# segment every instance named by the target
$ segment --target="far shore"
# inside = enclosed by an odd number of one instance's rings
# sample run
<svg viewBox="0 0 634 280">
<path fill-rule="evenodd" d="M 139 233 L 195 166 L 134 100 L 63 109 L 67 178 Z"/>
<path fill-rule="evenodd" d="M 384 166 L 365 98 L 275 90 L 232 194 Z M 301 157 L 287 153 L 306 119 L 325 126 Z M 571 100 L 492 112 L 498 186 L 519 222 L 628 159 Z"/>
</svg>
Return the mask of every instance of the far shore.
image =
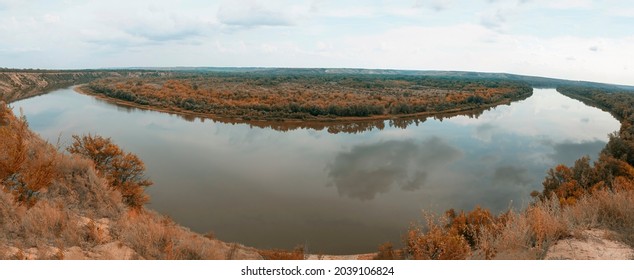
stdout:
<svg viewBox="0 0 634 280">
<path fill-rule="evenodd" d="M 290 118 L 260 119 L 246 119 L 241 117 L 220 115 L 209 113 L 200 113 L 178 108 L 162 108 L 148 105 L 144 105 L 98 94 L 86 88 L 86 83 L 72 87 L 76 92 L 94 97 L 111 103 L 141 109 L 181 115 L 181 116 L 211 119 L 224 122 L 237 122 L 257 124 L 278 123 L 294 124 L 310 126 L 311 124 L 320 126 L 359 122 L 410 119 L 433 117 L 449 117 L 462 114 L 467 114 L 476 113 L 493 108 L 500 105 L 508 105 L 512 102 L 522 100 L 532 96 L 532 92 L 523 96 L 516 98 L 507 98 L 498 102 L 484 105 L 479 105 L 434 112 L 424 112 L 409 114 L 393 114 L 375 115 L 364 117 L 321 117 L 305 120 Z"/>
</svg>

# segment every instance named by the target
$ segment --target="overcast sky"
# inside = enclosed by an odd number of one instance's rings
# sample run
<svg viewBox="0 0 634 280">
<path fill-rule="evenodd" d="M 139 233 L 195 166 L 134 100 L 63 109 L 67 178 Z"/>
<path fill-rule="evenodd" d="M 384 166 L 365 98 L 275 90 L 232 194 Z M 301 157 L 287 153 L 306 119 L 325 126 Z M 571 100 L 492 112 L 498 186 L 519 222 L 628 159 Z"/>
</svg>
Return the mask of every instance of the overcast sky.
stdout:
<svg viewBox="0 0 634 280">
<path fill-rule="evenodd" d="M 312 0 L 298 1 L 262 1 L 254 0 L 212 1 L 158 0 L 152 1 L 126 0 L 88 1 L 70 0 L 49 1 L 0 0 L 0 67 L 31 68 L 93 68 L 139 66 L 255 66 L 278 67 L 333 67 L 501 72 L 634 85 L 634 2 L 626 0 L 593 1 L 589 0 L 463 0 L 345 1 Z"/>
</svg>

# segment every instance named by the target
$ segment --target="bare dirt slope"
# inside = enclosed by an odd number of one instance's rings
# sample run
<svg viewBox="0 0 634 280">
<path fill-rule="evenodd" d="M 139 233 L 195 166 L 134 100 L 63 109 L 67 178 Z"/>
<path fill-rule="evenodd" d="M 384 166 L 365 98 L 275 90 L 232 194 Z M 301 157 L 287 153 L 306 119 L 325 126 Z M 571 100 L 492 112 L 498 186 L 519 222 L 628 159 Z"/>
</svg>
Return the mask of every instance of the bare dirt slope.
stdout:
<svg viewBox="0 0 634 280">
<path fill-rule="evenodd" d="M 165 75 L 167 72 L 147 71 L 107 70 L 32 70 L 6 69 L 0 69 L 0 101 L 10 102 L 42 94 L 52 90 L 68 87 L 74 85 L 86 83 L 100 78 L 125 77 L 141 77 L 147 75 Z"/>
<path fill-rule="evenodd" d="M 582 231 L 581 236 L 568 238 L 560 240 L 555 244 L 549 248 L 545 258 L 548 260 L 625 260 L 634 258 L 634 249 L 621 242 L 609 239 L 615 234 L 607 230 L 593 229 Z"/>
<path fill-rule="evenodd" d="M 157 257 L 147 249 L 158 245 L 156 244 L 147 244 L 143 245 L 131 240 L 125 236 L 117 235 L 129 235 L 129 232 L 121 231 L 117 232 L 118 222 L 105 218 L 94 220 L 84 217 L 79 217 L 70 221 L 76 223 L 80 231 L 88 228 L 90 233 L 86 235 L 79 235 L 81 242 L 69 246 L 58 242 L 46 243 L 41 240 L 27 247 L 25 243 L 8 241 L 9 242 L 0 242 L 0 259 L 25 260 L 51 259 L 64 260 L 132 260 L 153 259 Z M 196 244 L 196 249 L 190 247 L 188 251 L 174 255 L 164 254 L 169 259 L 242 259 L 262 259 L 257 250 L 238 244 L 224 242 L 207 238 L 176 225 L 173 234 L 178 236 L 180 242 Z M 152 232 L 145 232 L 144 235 L 159 235 L 162 233 Z M 171 249 L 162 248 L 163 251 Z"/>
<path fill-rule="evenodd" d="M 61 72 L 24 72 L 17 71 L 13 72 L 0 72 L 0 100 L 7 102 L 18 100 L 44 93 L 51 90 L 68 86 L 78 83 L 85 82 L 104 76 L 104 72 L 69 72 L 65 71 Z"/>
</svg>

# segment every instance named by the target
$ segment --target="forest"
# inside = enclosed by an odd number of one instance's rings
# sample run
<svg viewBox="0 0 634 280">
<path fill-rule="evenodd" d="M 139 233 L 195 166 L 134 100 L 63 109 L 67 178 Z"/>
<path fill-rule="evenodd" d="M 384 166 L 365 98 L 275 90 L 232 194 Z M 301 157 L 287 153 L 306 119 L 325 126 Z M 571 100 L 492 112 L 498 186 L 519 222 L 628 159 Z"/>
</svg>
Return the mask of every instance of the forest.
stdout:
<svg viewBox="0 0 634 280">
<path fill-rule="evenodd" d="M 249 72 L 245 73 L 215 72 L 198 73 L 180 72 L 179 75 L 165 78 L 112 78 L 96 80 L 81 88 L 82 92 L 93 94 L 150 108 L 173 112 L 188 113 L 214 117 L 272 121 L 289 120 L 331 120 L 377 118 L 400 116 L 428 115 L 486 108 L 499 104 L 528 97 L 533 93 L 529 84 L 495 79 L 478 79 L 447 77 L 429 77 L 398 75 L 309 74 L 279 75 L 269 73 Z"/>
</svg>

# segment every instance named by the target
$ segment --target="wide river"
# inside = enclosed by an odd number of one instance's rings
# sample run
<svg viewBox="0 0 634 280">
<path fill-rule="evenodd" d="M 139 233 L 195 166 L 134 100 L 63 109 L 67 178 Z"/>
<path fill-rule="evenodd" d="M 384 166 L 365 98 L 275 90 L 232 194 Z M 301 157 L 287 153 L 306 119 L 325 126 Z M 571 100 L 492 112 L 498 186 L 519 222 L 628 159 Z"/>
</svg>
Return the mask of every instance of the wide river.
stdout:
<svg viewBox="0 0 634 280">
<path fill-rule="evenodd" d="M 373 251 L 383 242 L 390 241 L 399 244 L 410 223 L 421 220 L 423 211 L 440 213 L 449 208 L 470 209 L 478 204 L 497 213 L 511 207 L 518 209 L 530 202 L 530 191 L 542 189 L 541 183 L 548 169 L 559 163 L 570 165 L 581 156 L 589 155 L 594 159 L 606 143 L 607 134 L 619 129 L 619 123 L 610 114 L 559 94 L 554 89 L 535 89 L 532 97 L 488 110 L 477 116 L 457 116 L 441 119 L 430 118 L 405 127 L 386 120 L 377 127 L 356 133 L 331 133 L 326 129 L 318 130 L 307 128 L 284 131 L 248 125 L 217 122 L 210 119 L 186 118 L 170 114 L 118 106 L 66 89 L 12 103 L 16 112 L 22 109 L 32 129 L 54 144 L 60 136 L 63 147 L 70 144 L 71 135 L 91 133 L 109 137 L 125 150 L 137 154 L 146 164 L 148 177 L 156 183 L 146 191 L 152 196 L 148 207 L 171 217 L 177 222 L 200 233 L 212 232 L 221 240 L 263 248 L 292 248 L 301 244 L 311 253 L 349 254 Z"/>
</svg>

